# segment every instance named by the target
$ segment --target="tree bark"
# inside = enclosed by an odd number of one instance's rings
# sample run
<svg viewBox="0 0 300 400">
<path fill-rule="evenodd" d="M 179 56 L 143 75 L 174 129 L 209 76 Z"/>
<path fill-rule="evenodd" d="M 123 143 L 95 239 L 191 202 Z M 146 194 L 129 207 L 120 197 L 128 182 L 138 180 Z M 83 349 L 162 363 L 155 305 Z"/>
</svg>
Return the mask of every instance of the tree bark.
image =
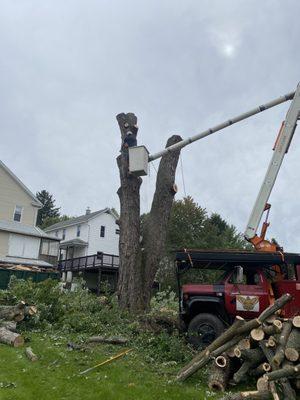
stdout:
<svg viewBox="0 0 300 400">
<path fill-rule="evenodd" d="M 32 347 L 28 347 L 25 349 L 25 353 L 28 359 L 33 362 L 37 361 L 38 359 L 37 355 L 33 353 L 32 349 L 30 348 Z"/>
<path fill-rule="evenodd" d="M 10 345 L 14 347 L 18 347 L 23 346 L 24 342 L 24 340 L 22 336 L 17 333 L 12 332 L 8 330 L 5 328 L 0 328 L 0 342 L 6 344 Z"/>
<path fill-rule="evenodd" d="M 121 154 L 117 157 L 120 179 L 120 187 L 117 192 L 120 200 L 120 222 L 119 252 L 120 258 L 118 289 L 119 304 L 121 309 L 136 313 L 140 313 L 148 309 L 150 301 L 152 287 L 157 269 L 164 253 L 167 229 L 172 205 L 175 193 L 174 189 L 175 174 L 180 152 L 180 150 L 166 154 L 161 159 L 157 176 L 156 188 L 150 213 L 146 223 L 143 240 L 141 244 L 140 209 L 140 188 L 142 179 L 133 175 L 129 172 L 129 160 L 128 149 L 122 145 Z M 120 128 L 122 144 L 128 131 L 137 130 L 137 117 L 132 113 L 125 114 L 123 113 L 116 116 Z M 167 142 L 167 147 L 183 139 L 179 136 L 172 136 Z"/>
<path fill-rule="evenodd" d="M 90 343 L 98 343 L 115 344 L 122 345 L 127 344 L 128 340 L 127 338 L 115 336 L 111 337 L 97 336 L 93 336 L 88 339 L 89 344 Z"/>
<path fill-rule="evenodd" d="M 149 306 L 151 291 L 155 276 L 162 258 L 165 252 L 165 247 L 167 236 L 167 231 L 170 215 L 175 194 L 174 188 L 176 169 L 179 160 L 180 150 L 164 155 L 160 162 L 157 175 L 156 187 L 149 216 L 146 221 L 143 236 L 143 241 L 144 247 L 143 258 L 145 274 L 145 282 L 144 293 L 146 297 L 146 305 Z M 166 148 L 182 140 L 181 136 L 175 135 L 167 140 Z"/>
<path fill-rule="evenodd" d="M 25 303 L 21 301 L 18 305 L 14 306 L 0 306 L 0 319 L 6 320 L 7 321 L 11 321 L 13 320 L 18 322 L 24 319 L 25 307 Z"/>
<path fill-rule="evenodd" d="M 222 356 L 225 360 L 224 366 L 221 366 L 223 367 L 218 366 L 216 362 L 211 362 L 211 367 L 209 371 L 208 385 L 211 390 L 216 391 L 225 391 L 226 387 L 227 387 L 231 371 L 231 360 L 226 356 Z"/>
<path fill-rule="evenodd" d="M 253 329 L 260 326 L 275 313 L 292 300 L 292 296 L 288 293 L 283 295 L 261 313 L 258 318 L 245 322 L 240 321 L 238 326 L 236 325 L 239 320 L 237 319 L 234 324 L 203 351 L 194 357 L 192 361 L 180 370 L 176 378 L 177 381 L 183 381 L 193 374 L 208 363 L 212 356 L 217 356 L 225 352 L 241 340 L 248 333 Z"/>
</svg>

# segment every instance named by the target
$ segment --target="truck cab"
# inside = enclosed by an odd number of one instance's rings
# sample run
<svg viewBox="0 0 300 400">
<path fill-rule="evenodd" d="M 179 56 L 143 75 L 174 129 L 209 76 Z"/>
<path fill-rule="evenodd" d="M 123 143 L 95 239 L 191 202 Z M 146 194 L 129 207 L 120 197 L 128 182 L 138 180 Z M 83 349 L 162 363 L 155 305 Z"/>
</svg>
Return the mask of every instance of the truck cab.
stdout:
<svg viewBox="0 0 300 400">
<path fill-rule="evenodd" d="M 177 252 L 176 256 L 177 276 L 178 280 L 180 317 L 187 332 L 189 341 L 197 348 L 206 346 L 222 333 L 225 328 L 231 324 L 237 315 L 247 319 L 255 318 L 278 297 L 285 293 L 293 294 L 293 300 L 282 311 L 286 317 L 291 317 L 300 312 L 300 255 L 288 253 L 265 253 L 254 251 L 213 251 L 185 250 Z"/>
</svg>

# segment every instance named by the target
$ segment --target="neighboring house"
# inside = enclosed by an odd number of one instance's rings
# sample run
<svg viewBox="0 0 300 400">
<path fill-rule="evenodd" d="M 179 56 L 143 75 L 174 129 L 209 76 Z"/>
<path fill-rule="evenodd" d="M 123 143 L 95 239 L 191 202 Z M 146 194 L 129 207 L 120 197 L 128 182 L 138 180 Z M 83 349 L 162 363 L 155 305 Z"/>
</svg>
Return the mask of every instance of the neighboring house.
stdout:
<svg viewBox="0 0 300 400">
<path fill-rule="evenodd" d="M 61 239 L 60 246 L 60 258 L 59 265 L 62 271 L 83 272 L 85 280 L 87 281 L 90 288 L 95 290 L 100 291 L 99 283 L 101 278 L 97 275 L 104 272 L 103 279 L 111 281 L 114 287 L 119 263 L 118 251 L 119 239 L 119 227 L 117 223 L 119 218 L 118 214 L 114 210 L 107 208 L 93 212 L 87 207 L 86 213 L 81 216 L 57 223 L 44 229 L 46 232 L 56 237 Z M 97 256 L 98 251 L 105 254 L 101 260 Z"/>
<path fill-rule="evenodd" d="M 30 190 L 24 185 L 2 161 L 0 161 L 0 264 L 16 264 L 46 267 L 51 267 L 57 263 L 57 259 L 59 246 L 59 239 L 47 234 L 36 225 L 37 214 L 42 205 Z"/>
</svg>

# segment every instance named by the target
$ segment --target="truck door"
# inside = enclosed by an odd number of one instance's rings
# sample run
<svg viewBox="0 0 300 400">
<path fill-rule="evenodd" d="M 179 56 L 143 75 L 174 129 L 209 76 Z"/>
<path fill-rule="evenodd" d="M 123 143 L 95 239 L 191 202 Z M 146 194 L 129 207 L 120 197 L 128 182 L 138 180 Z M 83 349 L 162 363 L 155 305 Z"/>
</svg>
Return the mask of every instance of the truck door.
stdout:
<svg viewBox="0 0 300 400">
<path fill-rule="evenodd" d="M 242 318 L 249 319 L 258 316 L 269 304 L 268 283 L 264 274 L 263 271 L 254 269 L 255 268 L 247 269 L 243 268 L 243 276 L 242 283 L 238 282 L 238 273 L 236 267 L 230 276 L 229 275 L 225 281 L 225 303 L 226 311 L 232 316 L 240 315 Z"/>
</svg>

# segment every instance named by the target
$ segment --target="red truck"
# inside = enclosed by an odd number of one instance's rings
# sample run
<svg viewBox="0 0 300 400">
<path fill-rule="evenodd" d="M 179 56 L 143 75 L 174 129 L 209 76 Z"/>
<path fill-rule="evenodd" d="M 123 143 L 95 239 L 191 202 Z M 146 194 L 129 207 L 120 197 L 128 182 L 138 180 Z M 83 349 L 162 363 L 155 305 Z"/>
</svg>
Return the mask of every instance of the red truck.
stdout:
<svg viewBox="0 0 300 400">
<path fill-rule="evenodd" d="M 178 280 L 180 305 L 180 316 L 188 335 L 189 341 L 196 347 L 203 347 L 213 341 L 234 319 L 238 314 L 246 319 L 255 318 L 277 298 L 286 293 L 290 293 L 294 298 L 283 310 L 283 316 L 290 317 L 300 313 L 300 254 L 276 252 L 272 253 L 253 251 L 215 251 L 185 250 L 176 252 L 177 276 Z M 204 280 L 213 282 L 209 284 L 197 283 Z M 196 283 L 191 283 L 190 272 L 194 275 L 193 279 Z"/>
</svg>

